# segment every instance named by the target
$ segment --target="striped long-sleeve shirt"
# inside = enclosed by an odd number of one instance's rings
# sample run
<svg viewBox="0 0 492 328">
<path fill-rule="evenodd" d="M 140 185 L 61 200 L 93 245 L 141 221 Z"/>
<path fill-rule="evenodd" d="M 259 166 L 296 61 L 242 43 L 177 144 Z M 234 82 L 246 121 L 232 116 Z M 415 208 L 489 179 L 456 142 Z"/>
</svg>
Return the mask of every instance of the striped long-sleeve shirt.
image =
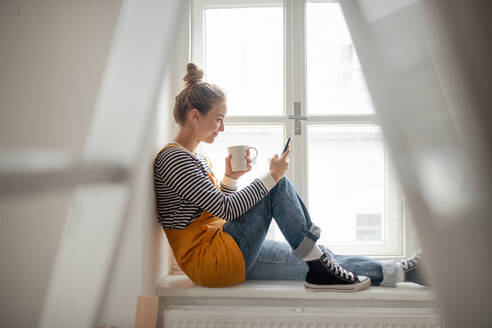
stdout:
<svg viewBox="0 0 492 328">
<path fill-rule="evenodd" d="M 276 184 L 273 178 L 268 174 L 256 179 L 249 185 L 237 192 L 237 180 L 224 177 L 220 185 L 222 190 L 217 189 L 208 176 L 207 171 L 212 172 L 204 155 L 192 153 L 175 143 L 171 143 L 175 147 L 169 147 L 160 152 L 154 161 L 154 183 L 157 202 L 158 221 L 164 229 L 183 229 L 200 216 L 203 210 L 227 221 L 232 221 L 246 212 L 268 194 L 269 190 Z"/>
</svg>

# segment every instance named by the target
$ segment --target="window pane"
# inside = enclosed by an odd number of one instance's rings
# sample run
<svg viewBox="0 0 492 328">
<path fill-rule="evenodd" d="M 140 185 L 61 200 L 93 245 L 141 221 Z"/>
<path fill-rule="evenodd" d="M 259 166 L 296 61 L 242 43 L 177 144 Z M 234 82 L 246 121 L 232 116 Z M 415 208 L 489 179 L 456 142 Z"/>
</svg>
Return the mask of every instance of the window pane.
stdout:
<svg viewBox="0 0 492 328">
<path fill-rule="evenodd" d="M 385 171 L 384 146 L 380 129 L 375 126 L 336 125 L 309 126 L 308 131 L 309 206 L 312 219 L 322 228 L 321 243 L 346 242 L 354 242 L 360 240 L 382 240 L 384 235 L 385 205 Z"/>
<path fill-rule="evenodd" d="M 381 240 L 381 231 L 382 233 L 381 224 L 381 214 L 356 214 L 357 236 L 357 241 L 370 240 L 375 240 L 373 241 Z"/>
<path fill-rule="evenodd" d="M 335 3 L 308 3 L 306 10 L 307 78 L 307 106 L 309 114 L 365 114 L 374 113 L 372 105 L 360 64 L 339 4 Z"/>
<path fill-rule="evenodd" d="M 228 102 L 228 115 L 282 115 L 284 106 L 283 31 L 283 7 L 249 8 L 209 9 L 205 10 L 205 68 L 206 78 L 209 82 L 217 84 L 226 90 Z"/>
<path fill-rule="evenodd" d="M 283 126 L 279 125 L 226 125 L 224 133 L 223 131 L 213 144 L 204 144 L 203 150 L 209 157 L 212 163 L 214 173 L 220 181 L 225 173 L 225 159 L 228 155 L 227 150 L 227 146 L 238 145 L 249 145 L 255 147 L 258 151 L 258 156 L 252 170 L 240 178 L 239 183 L 239 188 L 242 188 L 252 182 L 253 180 L 269 170 L 269 160 L 275 153 L 279 154 L 282 150 L 283 134 L 284 136 Z M 254 157 L 254 149 L 250 154 Z"/>
</svg>

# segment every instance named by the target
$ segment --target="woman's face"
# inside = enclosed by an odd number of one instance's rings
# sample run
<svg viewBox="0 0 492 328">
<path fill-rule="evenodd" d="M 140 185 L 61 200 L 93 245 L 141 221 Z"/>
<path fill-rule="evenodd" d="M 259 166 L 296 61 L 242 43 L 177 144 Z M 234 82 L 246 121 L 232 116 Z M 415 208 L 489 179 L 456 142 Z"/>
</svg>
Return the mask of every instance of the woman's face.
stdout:
<svg viewBox="0 0 492 328">
<path fill-rule="evenodd" d="M 227 109 L 225 102 L 219 102 L 213 106 L 211 110 L 205 115 L 199 114 L 199 119 L 198 130 L 199 136 L 201 141 L 208 143 L 213 143 L 220 132 L 224 131 L 224 125 L 223 121 L 226 115 Z"/>
</svg>

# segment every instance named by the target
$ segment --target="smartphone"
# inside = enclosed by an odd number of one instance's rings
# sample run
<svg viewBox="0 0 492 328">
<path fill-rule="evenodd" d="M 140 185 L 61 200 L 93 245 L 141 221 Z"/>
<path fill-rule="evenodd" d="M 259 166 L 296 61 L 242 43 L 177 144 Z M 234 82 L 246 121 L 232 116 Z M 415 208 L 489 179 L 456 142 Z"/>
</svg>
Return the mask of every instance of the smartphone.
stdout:
<svg viewBox="0 0 492 328">
<path fill-rule="evenodd" d="M 282 155 L 283 155 L 288 148 L 289 145 L 291 140 L 291 137 L 289 137 L 287 141 L 283 150 Z"/>
</svg>

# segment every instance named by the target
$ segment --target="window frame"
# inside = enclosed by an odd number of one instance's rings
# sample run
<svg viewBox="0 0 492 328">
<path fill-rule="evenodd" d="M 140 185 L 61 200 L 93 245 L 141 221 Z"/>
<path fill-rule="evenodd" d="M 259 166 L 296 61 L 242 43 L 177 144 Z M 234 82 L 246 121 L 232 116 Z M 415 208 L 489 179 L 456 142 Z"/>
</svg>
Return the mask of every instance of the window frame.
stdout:
<svg viewBox="0 0 492 328">
<path fill-rule="evenodd" d="M 204 68 L 206 75 L 206 67 L 204 67 L 204 8 L 235 8 L 283 6 L 284 10 L 284 102 L 284 116 L 229 116 L 225 119 L 226 124 L 284 124 L 284 140 L 289 136 L 293 137 L 291 163 L 288 176 L 309 208 L 307 178 L 308 180 L 307 163 L 307 150 L 308 136 L 307 131 L 308 125 L 325 124 L 364 124 L 377 125 L 377 119 L 375 114 L 363 115 L 307 115 L 306 100 L 306 40 L 305 36 L 306 28 L 306 1 L 289 0 L 279 1 L 247 0 L 190 0 L 190 8 L 188 41 L 181 43 L 186 45 L 187 49 L 181 49 L 182 57 L 176 60 L 178 67 L 184 67 L 187 62 L 191 61 Z M 335 243 L 329 247 L 338 253 L 367 255 L 382 259 L 389 258 L 402 259 L 415 249 L 418 242 L 415 235 L 415 230 L 412 223 L 407 218 L 406 204 L 398 185 L 395 171 L 389 157 L 388 149 L 385 144 L 384 149 L 386 170 L 385 175 L 385 200 L 387 217 L 384 230 L 386 242 L 377 242 Z M 294 102 L 301 102 L 301 115 L 309 117 L 307 121 L 302 121 L 303 134 L 299 135 L 294 135 L 294 123 L 288 119 L 288 115 L 294 115 Z M 179 70 L 175 72 L 175 93 L 181 89 L 181 80 L 184 71 Z M 338 3 L 338 0 L 317 0 L 308 2 L 325 3 Z M 177 266 L 173 266 L 172 271 L 178 271 Z M 177 131 L 174 124 L 170 131 Z"/>
</svg>

